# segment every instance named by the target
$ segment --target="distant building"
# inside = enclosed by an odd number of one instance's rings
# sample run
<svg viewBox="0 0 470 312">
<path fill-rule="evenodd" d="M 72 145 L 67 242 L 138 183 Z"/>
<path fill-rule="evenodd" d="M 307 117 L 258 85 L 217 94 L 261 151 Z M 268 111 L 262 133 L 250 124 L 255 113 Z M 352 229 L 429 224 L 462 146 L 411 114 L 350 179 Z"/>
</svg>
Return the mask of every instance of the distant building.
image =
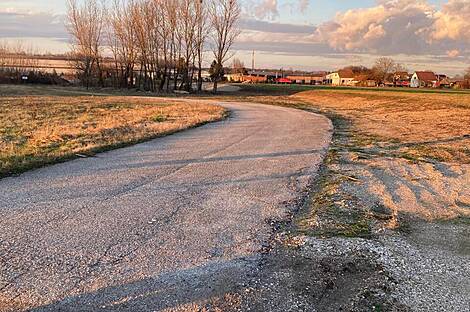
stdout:
<svg viewBox="0 0 470 312">
<path fill-rule="evenodd" d="M 243 80 L 244 76 L 247 76 L 240 73 L 230 73 L 225 75 L 226 79 L 228 82 L 232 82 L 237 83 L 245 81 Z"/>
<path fill-rule="evenodd" d="M 443 74 L 437 74 L 436 76 L 437 80 L 435 84 L 435 87 L 440 88 L 450 88 L 452 84 L 450 79 L 447 75 Z"/>
<path fill-rule="evenodd" d="M 246 83 L 264 83 L 268 82 L 267 77 L 268 76 L 262 76 L 248 75 L 244 75 L 241 82 Z"/>
<path fill-rule="evenodd" d="M 353 71 L 349 69 L 344 69 L 346 70 L 342 70 L 326 75 L 326 83 L 335 86 L 350 86 L 354 84 L 353 82 L 354 80 L 354 75 Z"/>
<path fill-rule="evenodd" d="M 285 78 L 292 80 L 294 83 L 299 84 L 319 85 L 324 83 L 325 77 L 326 76 L 316 75 L 289 75 Z"/>
<path fill-rule="evenodd" d="M 435 86 L 438 81 L 437 77 L 435 73 L 430 71 L 418 71 L 413 74 L 411 79 L 410 86 L 410 87 L 415 88 L 426 87 L 430 88 L 431 87 L 435 87 Z"/>
<path fill-rule="evenodd" d="M 411 76 L 408 72 L 406 72 L 402 71 L 404 72 L 395 72 L 393 75 L 393 86 L 398 87 L 408 87 L 410 86 Z"/>
<path fill-rule="evenodd" d="M 450 83 L 450 86 L 455 89 L 469 89 L 470 87 L 470 79 L 459 78 L 455 79 L 449 79 Z"/>
<path fill-rule="evenodd" d="M 248 75 L 250 76 L 261 77 L 265 79 L 267 83 L 268 82 L 273 82 L 278 78 L 282 76 L 281 73 L 277 72 L 260 70 L 261 71 L 254 70 L 256 71 L 248 71 Z"/>
<path fill-rule="evenodd" d="M 409 80 L 411 79 L 411 75 L 407 72 L 395 72 L 393 75 L 394 80 L 404 81 L 405 80 Z"/>
<path fill-rule="evenodd" d="M 359 75 L 355 75 L 354 80 L 350 83 L 354 86 L 361 87 L 375 87 L 377 86 L 377 82 L 373 79 L 370 78 L 368 74 L 357 74 Z"/>
</svg>

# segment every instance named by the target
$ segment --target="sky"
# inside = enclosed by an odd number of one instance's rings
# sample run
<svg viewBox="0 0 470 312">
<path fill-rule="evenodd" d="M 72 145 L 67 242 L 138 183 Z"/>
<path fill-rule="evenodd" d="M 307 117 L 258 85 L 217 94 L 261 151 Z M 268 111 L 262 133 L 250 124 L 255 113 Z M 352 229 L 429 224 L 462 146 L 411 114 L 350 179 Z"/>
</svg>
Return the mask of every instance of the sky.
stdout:
<svg viewBox="0 0 470 312">
<path fill-rule="evenodd" d="M 470 66 L 470 0 L 254 0 L 240 0 L 243 9 L 240 24 L 242 32 L 234 47 L 236 57 L 251 66 L 251 52 L 255 49 L 255 60 L 257 68 L 275 68 L 313 70 L 335 70 L 348 65 L 360 65 L 371 66 L 378 57 L 384 56 L 391 57 L 401 63 L 411 71 L 427 69 L 453 75 L 461 73 Z M 0 40 L 14 41 L 19 40 L 41 52 L 64 52 L 69 48 L 68 37 L 64 26 L 65 0 L 0 0 Z"/>
</svg>

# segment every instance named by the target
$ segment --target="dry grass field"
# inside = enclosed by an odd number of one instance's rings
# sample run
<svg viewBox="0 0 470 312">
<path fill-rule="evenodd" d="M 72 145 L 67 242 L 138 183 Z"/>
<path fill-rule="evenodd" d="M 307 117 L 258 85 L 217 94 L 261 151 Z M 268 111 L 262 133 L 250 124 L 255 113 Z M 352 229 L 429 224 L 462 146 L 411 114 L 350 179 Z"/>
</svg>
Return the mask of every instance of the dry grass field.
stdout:
<svg viewBox="0 0 470 312">
<path fill-rule="evenodd" d="M 167 101 L 157 98 L 147 98 L 116 96 L 91 96 L 67 95 L 66 90 L 50 95 L 26 95 L 32 90 L 25 88 L 2 86 L 0 90 L 0 177 L 3 177 L 48 164 L 131 144 L 223 118 L 226 112 L 222 107 L 203 103 L 187 103 L 179 101 Z M 47 94 L 49 89 L 45 88 L 36 93 Z"/>
<path fill-rule="evenodd" d="M 401 150 L 417 157 L 429 157 L 443 161 L 463 163 L 470 163 L 470 94 L 429 94 L 394 92 L 340 91 L 322 91 L 310 91 L 297 94 L 296 97 L 310 103 L 320 104 L 322 108 L 332 110 L 338 114 L 353 121 L 355 128 L 368 135 L 390 143 L 388 148 Z"/>
<path fill-rule="evenodd" d="M 250 97 L 250 100 L 273 104 L 279 103 L 283 105 L 290 106 L 311 108 L 343 118 L 351 121 L 354 132 L 361 135 L 362 142 L 357 142 L 365 145 L 376 144 L 381 148 L 385 148 L 395 155 L 403 156 L 415 159 L 430 158 L 441 161 L 470 164 L 470 93 L 451 93 L 401 92 L 358 90 L 315 89 L 310 91 L 304 91 L 288 96 L 275 96 L 263 95 Z"/>
</svg>

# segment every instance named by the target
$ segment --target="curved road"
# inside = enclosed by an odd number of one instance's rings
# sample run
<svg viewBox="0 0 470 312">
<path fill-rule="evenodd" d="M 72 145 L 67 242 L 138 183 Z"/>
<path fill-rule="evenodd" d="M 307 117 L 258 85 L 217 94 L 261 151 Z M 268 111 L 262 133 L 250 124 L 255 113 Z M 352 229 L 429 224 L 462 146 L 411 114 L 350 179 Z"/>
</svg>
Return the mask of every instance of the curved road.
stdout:
<svg viewBox="0 0 470 312">
<path fill-rule="evenodd" d="M 44 168 L 15 177 L 0 180 L 0 311 L 17 310 L 33 308 L 37 311 L 78 310 L 159 310 L 189 306 L 227 292 L 255 269 L 261 247 L 269 241 L 273 229 L 269 221 L 283 219 L 296 201 L 304 195 L 321 162 L 331 138 L 332 125 L 326 118 L 299 110 L 247 103 L 224 104 L 233 113 L 227 120 L 125 148 Z"/>
</svg>

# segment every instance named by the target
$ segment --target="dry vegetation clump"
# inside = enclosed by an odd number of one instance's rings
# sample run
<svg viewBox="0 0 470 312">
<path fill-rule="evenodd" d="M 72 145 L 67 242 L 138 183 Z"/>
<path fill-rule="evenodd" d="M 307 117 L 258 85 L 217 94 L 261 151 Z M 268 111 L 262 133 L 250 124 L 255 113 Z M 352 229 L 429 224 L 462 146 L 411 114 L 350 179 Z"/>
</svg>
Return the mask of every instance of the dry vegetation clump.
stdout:
<svg viewBox="0 0 470 312">
<path fill-rule="evenodd" d="M 88 96 L 2 96 L 0 100 L 0 177 L 20 172 L 43 165 L 74 157 L 78 154 L 89 154 L 142 141 L 148 139 L 223 118 L 225 111 L 222 107 L 203 103 L 187 103 L 150 98 L 108 96 L 98 97 Z"/>
</svg>

